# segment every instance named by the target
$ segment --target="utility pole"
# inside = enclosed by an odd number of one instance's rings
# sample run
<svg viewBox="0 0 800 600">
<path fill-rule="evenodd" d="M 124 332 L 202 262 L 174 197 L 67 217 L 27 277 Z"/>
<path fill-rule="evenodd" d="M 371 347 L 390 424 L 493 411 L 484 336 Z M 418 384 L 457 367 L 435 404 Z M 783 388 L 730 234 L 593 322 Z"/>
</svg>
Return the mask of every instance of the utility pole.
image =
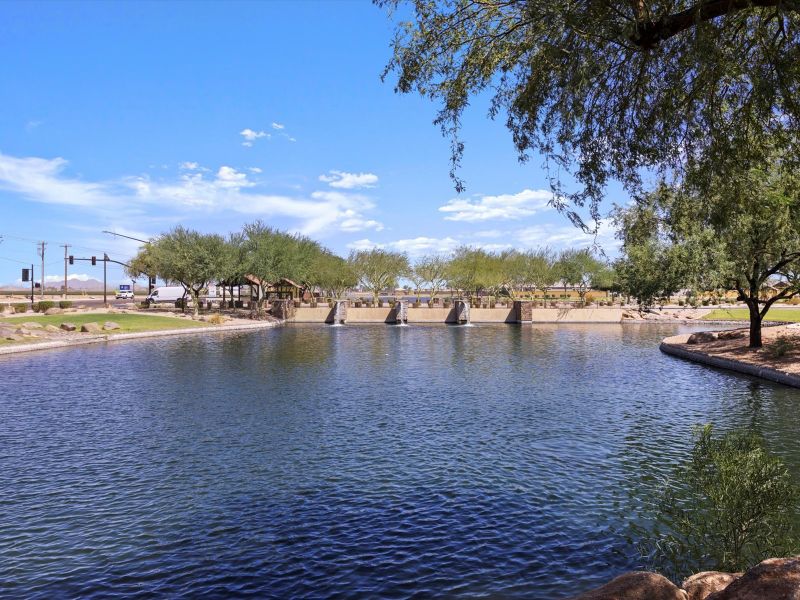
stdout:
<svg viewBox="0 0 800 600">
<path fill-rule="evenodd" d="M 45 285 L 44 266 L 45 254 L 45 250 L 47 243 L 44 241 L 39 242 L 40 247 L 39 250 L 39 254 L 41 258 L 41 271 L 40 275 L 41 283 L 40 297 L 44 300 Z"/>
<path fill-rule="evenodd" d="M 64 248 L 65 255 L 64 256 L 64 282 L 63 299 L 65 300 L 67 299 L 68 289 L 68 249 L 71 245 L 65 244 L 61 246 Z"/>
<path fill-rule="evenodd" d="M 104 275 L 103 286 L 104 307 L 108 309 L 107 294 L 107 266 L 109 258 L 105 252 L 103 257 Z"/>
</svg>

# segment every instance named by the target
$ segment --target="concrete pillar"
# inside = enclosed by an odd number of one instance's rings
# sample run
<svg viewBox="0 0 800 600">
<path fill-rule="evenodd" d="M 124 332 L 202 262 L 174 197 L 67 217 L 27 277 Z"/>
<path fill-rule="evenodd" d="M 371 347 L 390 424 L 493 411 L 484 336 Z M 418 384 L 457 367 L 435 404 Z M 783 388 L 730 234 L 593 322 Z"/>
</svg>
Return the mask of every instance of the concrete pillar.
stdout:
<svg viewBox="0 0 800 600">
<path fill-rule="evenodd" d="M 468 300 L 461 299 L 457 299 L 454 303 L 455 310 L 456 314 L 456 321 L 459 323 L 470 323 L 470 304 Z"/>
<path fill-rule="evenodd" d="M 398 300 L 395 304 L 395 324 L 402 324 L 407 323 L 408 319 L 408 311 L 407 301 L 403 300 Z"/>
<path fill-rule="evenodd" d="M 339 301 L 334 301 L 333 316 L 333 324 L 344 324 L 347 319 L 348 300 L 341 300 Z"/>
<path fill-rule="evenodd" d="M 295 310 L 294 303 L 289 299 L 277 299 L 272 301 L 272 315 L 277 318 L 284 320 L 291 318 L 295 316 Z"/>
<path fill-rule="evenodd" d="M 528 323 L 532 322 L 533 301 L 514 301 L 514 310 L 516 317 L 516 323 Z"/>
</svg>

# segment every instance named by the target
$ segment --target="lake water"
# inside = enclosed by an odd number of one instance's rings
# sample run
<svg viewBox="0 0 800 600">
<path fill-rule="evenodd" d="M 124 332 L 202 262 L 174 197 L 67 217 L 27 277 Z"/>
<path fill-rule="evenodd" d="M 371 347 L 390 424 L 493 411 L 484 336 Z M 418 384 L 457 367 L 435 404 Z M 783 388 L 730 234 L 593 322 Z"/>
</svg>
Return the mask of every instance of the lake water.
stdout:
<svg viewBox="0 0 800 600">
<path fill-rule="evenodd" d="M 800 392 L 682 361 L 659 353 L 659 340 L 687 328 L 674 325 L 448 326 L 382 326 L 290 327 L 248 333 L 146 340 L 3 357 L 0 366 L 0 595 L 10 597 L 313 597 L 493 597 L 558 598 L 582 591 L 640 564 L 627 535 L 635 506 L 649 501 L 657 479 L 689 454 L 692 425 L 712 421 L 719 429 L 755 425 L 800 476 Z"/>
</svg>

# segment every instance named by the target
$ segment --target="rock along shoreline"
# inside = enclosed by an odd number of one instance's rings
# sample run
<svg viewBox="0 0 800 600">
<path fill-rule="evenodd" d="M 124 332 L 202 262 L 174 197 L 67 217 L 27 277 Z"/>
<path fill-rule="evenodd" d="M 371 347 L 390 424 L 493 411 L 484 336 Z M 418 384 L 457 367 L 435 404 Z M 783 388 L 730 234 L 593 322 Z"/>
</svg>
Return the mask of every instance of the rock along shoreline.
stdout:
<svg viewBox="0 0 800 600">
<path fill-rule="evenodd" d="M 82 337 L 24 344 L 16 344 L 0 348 L 0 356 L 43 350 L 63 348 L 108 342 L 160 337 L 168 337 L 180 335 L 210 334 L 271 328 L 283 325 L 281 321 L 262 321 L 253 323 L 209 326 L 205 327 L 172 329 L 129 333 L 88 335 Z"/>
<path fill-rule="evenodd" d="M 746 348 L 747 340 L 743 330 L 731 330 L 723 332 L 708 332 L 709 336 L 723 335 L 698 342 L 689 338 L 695 337 L 688 334 L 672 336 L 664 339 L 660 345 L 660 350 L 666 354 L 691 361 L 767 380 L 800 389 L 800 372 L 792 372 L 797 370 L 798 362 L 796 358 L 787 356 L 785 360 L 768 359 L 762 351 Z M 796 324 L 771 328 L 769 335 L 764 334 L 765 343 L 780 335 L 789 334 L 800 335 L 800 329 Z"/>
</svg>

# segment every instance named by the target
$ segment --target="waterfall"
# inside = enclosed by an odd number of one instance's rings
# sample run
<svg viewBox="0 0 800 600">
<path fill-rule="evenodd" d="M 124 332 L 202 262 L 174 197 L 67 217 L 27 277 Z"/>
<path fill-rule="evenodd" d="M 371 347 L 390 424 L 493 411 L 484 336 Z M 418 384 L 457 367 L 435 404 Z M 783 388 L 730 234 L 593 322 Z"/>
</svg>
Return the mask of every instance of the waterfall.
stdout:
<svg viewBox="0 0 800 600">
<path fill-rule="evenodd" d="M 341 325 L 345 323 L 346 319 L 346 301 L 340 300 L 335 300 L 334 306 L 333 325 Z"/>
<path fill-rule="evenodd" d="M 395 323 L 402 326 L 407 324 L 408 318 L 408 308 L 407 301 L 403 300 L 397 300 L 395 307 L 395 313 L 396 317 Z"/>
</svg>

